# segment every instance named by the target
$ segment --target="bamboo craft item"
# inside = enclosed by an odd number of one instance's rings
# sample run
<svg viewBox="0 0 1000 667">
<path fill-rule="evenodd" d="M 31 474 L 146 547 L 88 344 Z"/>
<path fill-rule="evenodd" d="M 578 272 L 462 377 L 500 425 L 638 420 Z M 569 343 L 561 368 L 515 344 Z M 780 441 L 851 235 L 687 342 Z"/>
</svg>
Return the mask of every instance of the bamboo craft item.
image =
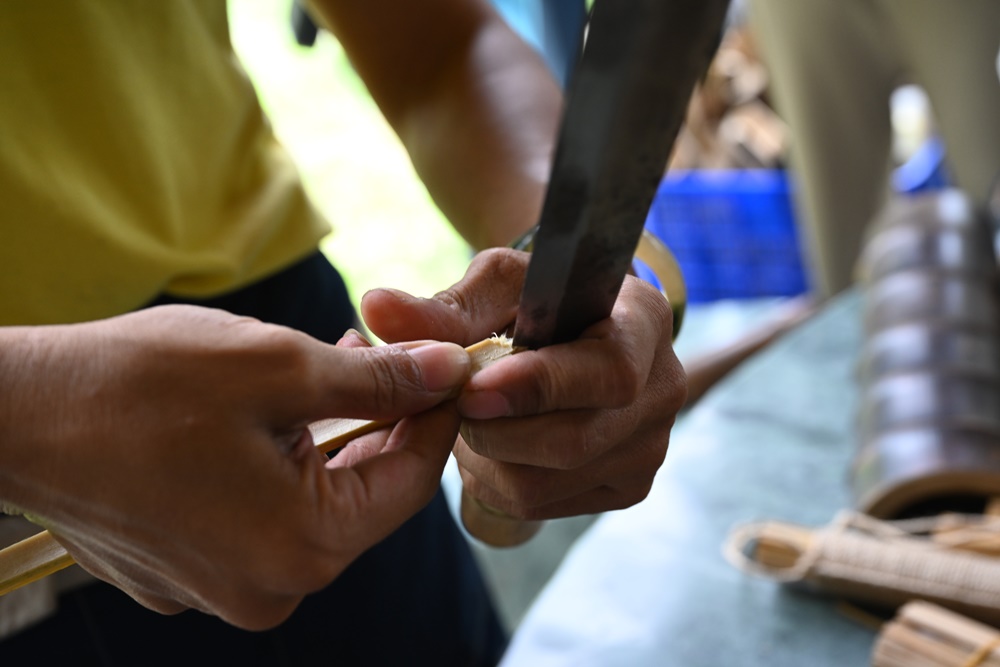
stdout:
<svg viewBox="0 0 1000 667">
<path fill-rule="evenodd" d="M 893 610 L 914 599 L 923 599 L 988 623 L 1000 623 L 1000 559 L 980 553 L 986 531 L 991 532 L 991 544 L 995 547 L 1000 538 L 1000 519 L 970 518 L 964 543 L 959 528 L 941 526 L 941 517 L 888 523 L 856 512 L 844 511 L 827 526 L 815 530 L 795 524 L 771 521 L 741 525 L 732 531 L 724 546 L 724 554 L 733 565 L 741 570 L 783 583 L 811 589 L 850 601 Z M 940 542 L 941 534 L 948 535 L 951 544 Z"/>
<path fill-rule="evenodd" d="M 902 607 L 895 619 L 885 624 L 877 637 L 872 656 L 872 667 L 1000 667 L 1000 632 L 996 629 L 924 601 L 913 601 Z"/>
<path fill-rule="evenodd" d="M 934 514 L 944 511 L 981 511 L 983 500 L 1000 492 L 1000 305 L 993 225 L 968 196 L 956 189 L 896 199 L 884 210 L 865 245 L 859 263 L 859 277 L 864 297 L 863 321 L 865 337 L 857 368 L 861 400 L 858 415 L 858 449 L 850 474 L 857 508 L 881 519 Z"/>
<path fill-rule="evenodd" d="M 0 596 L 72 565 L 75 561 L 47 530 L 0 550 Z M 326 419 L 315 422 L 308 427 L 318 450 L 325 454 L 343 446 L 355 438 L 392 425 L 394 422 L 351 419 Z M 470 375 L 513 353 L 512 340 L 504 336 L 495 336 L 466 348 L 471 360 Z"/>
</svg>

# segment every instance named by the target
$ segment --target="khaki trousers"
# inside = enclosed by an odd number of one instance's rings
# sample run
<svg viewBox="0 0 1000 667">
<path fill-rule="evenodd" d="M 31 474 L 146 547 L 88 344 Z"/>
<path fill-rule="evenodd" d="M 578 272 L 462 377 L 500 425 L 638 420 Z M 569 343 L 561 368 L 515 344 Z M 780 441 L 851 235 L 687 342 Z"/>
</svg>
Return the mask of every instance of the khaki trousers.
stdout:
<svg viewBox="0 0 1000 667">
<path fill-rule="evenodd" d="M 796 181 L 798 210 L 812 282 L 818 297 L 831 296 L 853 283 L 854 266 L 863 243 L 866 228 L 889 194 L 892 134 L 889 100 L 894 88 L 904 83 L 917 83 L 928 93 L 938 129 L 946 145 L 948 166 L 956 186 L 983 203 L 1000 173 L 1000 83 L 997 72 L 997 58 L 1000 47 L 1000 0 L 749 0 L 749 18 L 764 60 L 771 74 L 771 92 L 776 110 L 791 128 L 790 165 Z"/>
</svg>

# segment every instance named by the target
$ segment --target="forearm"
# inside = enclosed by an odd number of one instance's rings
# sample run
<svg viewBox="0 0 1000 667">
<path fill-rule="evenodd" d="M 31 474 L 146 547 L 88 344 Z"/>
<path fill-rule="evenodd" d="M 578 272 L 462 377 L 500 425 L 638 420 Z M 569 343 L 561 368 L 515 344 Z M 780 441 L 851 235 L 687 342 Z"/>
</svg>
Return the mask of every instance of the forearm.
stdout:
<svg viewBox="0 0 1000 667">
<path fill-rule="evenodd" d="M 484 28 L 467 61 L 457 64 L 439 85 L 439 93 L 409 114 L 398 130 L 417 170 L 439 207 L 469 243 L 478 249 L 507 244 L 537 222 L 549 170 L 561 99 L 559 88 L 534 52 L 514 58 L 509 56 L 516 48 L 510 43 L 517 39 L 519 48 L 531 50 L 505 26 Z"/>
<path fill-rule="evenodd" d="M 418 173 L 441 210 L 470 244 L 479 249 L 505 244 L 536 223 L 543 197 L 562 101 L 562 93 L 541 57 L 508 27 L 501 17 L 484 3 L 467 0 L 438 0 L 416 3 L 393 0 L 374 0 L 362 6 L 341 0 L 313 0 L 314 13 L 337 35 L 388 121 L 401 138 Z"/>
</svg>

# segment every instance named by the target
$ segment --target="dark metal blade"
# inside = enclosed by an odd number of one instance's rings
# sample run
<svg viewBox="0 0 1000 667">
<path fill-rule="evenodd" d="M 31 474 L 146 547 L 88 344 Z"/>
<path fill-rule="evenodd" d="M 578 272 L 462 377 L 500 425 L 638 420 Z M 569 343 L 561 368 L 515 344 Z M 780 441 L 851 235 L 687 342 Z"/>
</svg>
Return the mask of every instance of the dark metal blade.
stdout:
<svg viewBox="0 0 1000 667">
<path fill-rule="evenodd" d="M 646 218 L 697 81 L 704 75 L 720 39 L 729 0 L 597 0 L 593 7 L 586 44 L 571 81 L 546 196 L 519 307 L 514 336 L 514 345 L 533 349 L 574 339 L 587 327 L 609 315 L 628 270 Z"/>
</svg>

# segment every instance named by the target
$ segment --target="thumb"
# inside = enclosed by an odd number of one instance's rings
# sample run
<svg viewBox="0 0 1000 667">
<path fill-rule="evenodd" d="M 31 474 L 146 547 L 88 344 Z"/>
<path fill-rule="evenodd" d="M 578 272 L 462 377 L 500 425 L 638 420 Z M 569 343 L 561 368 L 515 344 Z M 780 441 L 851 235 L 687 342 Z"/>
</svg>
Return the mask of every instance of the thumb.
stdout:
<svg viewBox="0 0 1000 667">
<path fill-rule="evenodd" d="M 471 363 L 468 353 L 459 345 L 431 340 L 376 347 L 343 347 L 325 346 L 313 366 L 320 374 L 320 405 L 316 406 L 314 418 L 339 417 L 385 420 L 397 419 L 426 410 L 453 396 L 469 377 Z"/>
<path fill-rule="evenodd" d="M 470 265 L 464 277 L 458 283 L 428 299 L 418 298 L 397 290 L 381 289 L 371 291 L 364 295 L 360 305 L 363 318 L 371 331 L 381 339 L 389 342 L 414 339 L 450 340 L 467 346 L 507 329 L 514 319 L 529 257 L 527 253 L 504 249 L 493 249 L 479 253 Z"/>
</svg>

